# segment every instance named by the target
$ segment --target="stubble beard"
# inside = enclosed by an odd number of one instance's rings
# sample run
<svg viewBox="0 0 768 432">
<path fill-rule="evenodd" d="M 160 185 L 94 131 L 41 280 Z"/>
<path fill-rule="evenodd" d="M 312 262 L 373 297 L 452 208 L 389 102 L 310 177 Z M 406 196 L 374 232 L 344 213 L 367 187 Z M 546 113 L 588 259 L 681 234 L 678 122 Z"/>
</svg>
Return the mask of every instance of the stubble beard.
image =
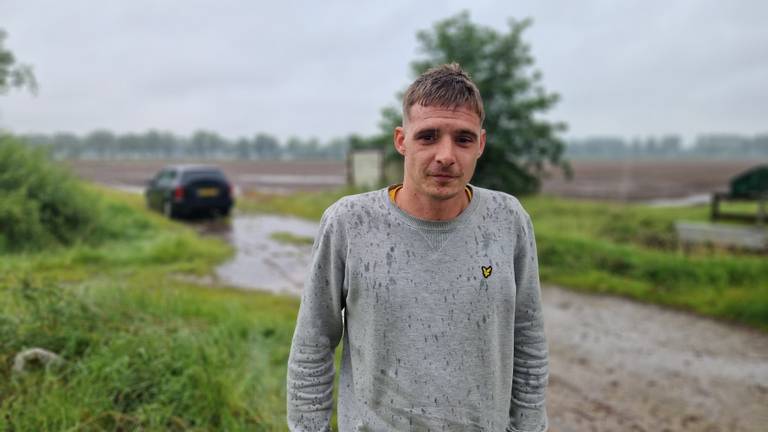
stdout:
<svg viewBox="0 0 768 432">
<path fill-rule="evenodd" d="M 446 183 L 442 183 L 433 177 L 426 175 L 427 181 L 425 184 L 424 193 L 435 201 L 440 201 L 442 202 L 450 200 L 461 194 L 465 187 L 465 184 L 462 176 L 456 177 L 452 180 Z"/>
</svg>

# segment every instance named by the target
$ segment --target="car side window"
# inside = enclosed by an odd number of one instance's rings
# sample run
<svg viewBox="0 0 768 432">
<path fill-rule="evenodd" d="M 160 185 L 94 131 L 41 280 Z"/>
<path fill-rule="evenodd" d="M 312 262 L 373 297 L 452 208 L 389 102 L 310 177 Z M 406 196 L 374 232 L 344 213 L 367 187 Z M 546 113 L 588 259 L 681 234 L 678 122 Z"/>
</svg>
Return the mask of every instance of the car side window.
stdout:
<svg viewBox="0 0 768 432">
<path fill-rule="evenodd" d="M 158 177 L 156 184 L 159 186 L 166 186 L 170 185 L 175 177 L 175 173 L 176 174 L 174 170 L 164 170 Z"/>
<path fill-rule="evenodd" d="M 160 182 L 161 181 L 164 174 L 164 171 L 160 171 L 152 178 L 151 183 L 153 186 L 157 186 Z"/>
</svg>

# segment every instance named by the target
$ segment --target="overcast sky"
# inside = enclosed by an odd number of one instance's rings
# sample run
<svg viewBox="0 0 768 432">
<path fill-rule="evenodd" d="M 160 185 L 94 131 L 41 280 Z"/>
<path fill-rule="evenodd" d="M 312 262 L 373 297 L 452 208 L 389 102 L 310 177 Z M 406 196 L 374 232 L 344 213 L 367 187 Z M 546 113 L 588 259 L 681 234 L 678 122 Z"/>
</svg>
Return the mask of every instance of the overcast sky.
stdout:
<svg viewBox="0 0 768 432">
<path fill-rule="evenodd" d="M 720 0 L 634 1 L 592 0 L 576 1 L 399 1 L 377 2 L 345 1 L 307 2 L 195 1 L 70 1 L 0 0 L 0 26 L 10 34 L 6 44 L 21 62 L 33 65 L 40 87 L 37 97 L 17 90 L 0 97 L 0 127 L 19 133 L 67 131 L 84 133 L 101 127 L 119 132 L 159 129 L 188 134 L 197 129 L 210 129 L 231 138 L 265 132 L 284 138 L 292 135 L 328 139 L 353 133 L 368 134 L 377 131 L 381 107 L 396 103 L 395 94 L 411 81 L 409 63 L 419 55 L 415 33 L 466 8 L 475 22 L 506 31 L 508 18 L 533 17 L 534 24 L 523 36 L 531 46 L 546 89 L 560 93 L 562 100 L 546 117 L 569 123 L 568 138 L 610 134 L 626 137 L 680 133 L 688 140 L 704 132 L 768 133 L 768 0 Z"/>
</svg>

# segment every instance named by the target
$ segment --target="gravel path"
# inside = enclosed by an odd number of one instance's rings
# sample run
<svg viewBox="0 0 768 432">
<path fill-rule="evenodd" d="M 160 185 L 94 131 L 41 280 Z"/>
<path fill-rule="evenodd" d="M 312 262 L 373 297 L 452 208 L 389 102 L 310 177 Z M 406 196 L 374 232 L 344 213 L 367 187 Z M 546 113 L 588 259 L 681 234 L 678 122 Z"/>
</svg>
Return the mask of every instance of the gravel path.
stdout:
<svg viewBox="0 0 768 432">
<path fill-rule="evenodd" d="M 613 297 L 587 295 L 549 286 L 543 292 L 546 330 L 550 349 L 551 373 L 548 401 L 552 432 L 593 431 L 768 431 L 768 334 L 728 325 L 708 319 Z"/>
</svg>

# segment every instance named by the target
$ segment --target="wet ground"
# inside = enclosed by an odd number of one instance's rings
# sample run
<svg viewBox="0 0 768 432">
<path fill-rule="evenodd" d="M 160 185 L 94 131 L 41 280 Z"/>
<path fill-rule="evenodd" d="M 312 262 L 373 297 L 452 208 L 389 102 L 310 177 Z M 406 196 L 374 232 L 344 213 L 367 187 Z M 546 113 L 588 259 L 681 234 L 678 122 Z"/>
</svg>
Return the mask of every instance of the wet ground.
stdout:
<svg viewBox="0 0 768 432">
<path fill-rule="evenodd" d="M 608 296 L 586 295 L 547 285 L 543 291 L 545 320 L 550 349 L 551 373 L 548 401 L 552 432 L 611 431 L 698 431 L 717 432 L 768 431 L 768 335 L 684 313 Z M 309 261 L 311 246 L 286 245 L 269 238 L 272 232 L 285 231 L 304 236 L 314 236 L 317 224 L 280 216 L 240 216 L 232 219 L 231 225 L 216 223 L 199 224 L 201 231 L 221 236 L 234 244 L 238 251 L 235 259 L 217 269 L 220 282 L 245 288 L 258 288 L 299 295 Z"/>
<path fill-rule="evenodd" d="M 684 313 L 613 297 L 581 294 L 549 286 L 543 292 L 546 330 L 550 349 L 551 373 L 548 401 L 552 431 L 733 431 L 768 431 L 768 335 Z"/>
<path fill-rule="evenodd" d="M 317 224 L 300 219 L 285 216 L 257 215 L 232 217 L 231 221 L 223 220 L 196 222 L 192 223 L 204 234 L 219 236 L 235 246 L 236 253 L 233 259 L 217 268 L 216 277 L 221 284 L 247 289 L 260 289 L 278 293 L 300 295 L 311 252 L 311 245 L 299 245 L 287 244 L 270 238 L 275 232 L 288 232 L 299 236 L 314 238 L 317 231 Z"/>
</svg>

